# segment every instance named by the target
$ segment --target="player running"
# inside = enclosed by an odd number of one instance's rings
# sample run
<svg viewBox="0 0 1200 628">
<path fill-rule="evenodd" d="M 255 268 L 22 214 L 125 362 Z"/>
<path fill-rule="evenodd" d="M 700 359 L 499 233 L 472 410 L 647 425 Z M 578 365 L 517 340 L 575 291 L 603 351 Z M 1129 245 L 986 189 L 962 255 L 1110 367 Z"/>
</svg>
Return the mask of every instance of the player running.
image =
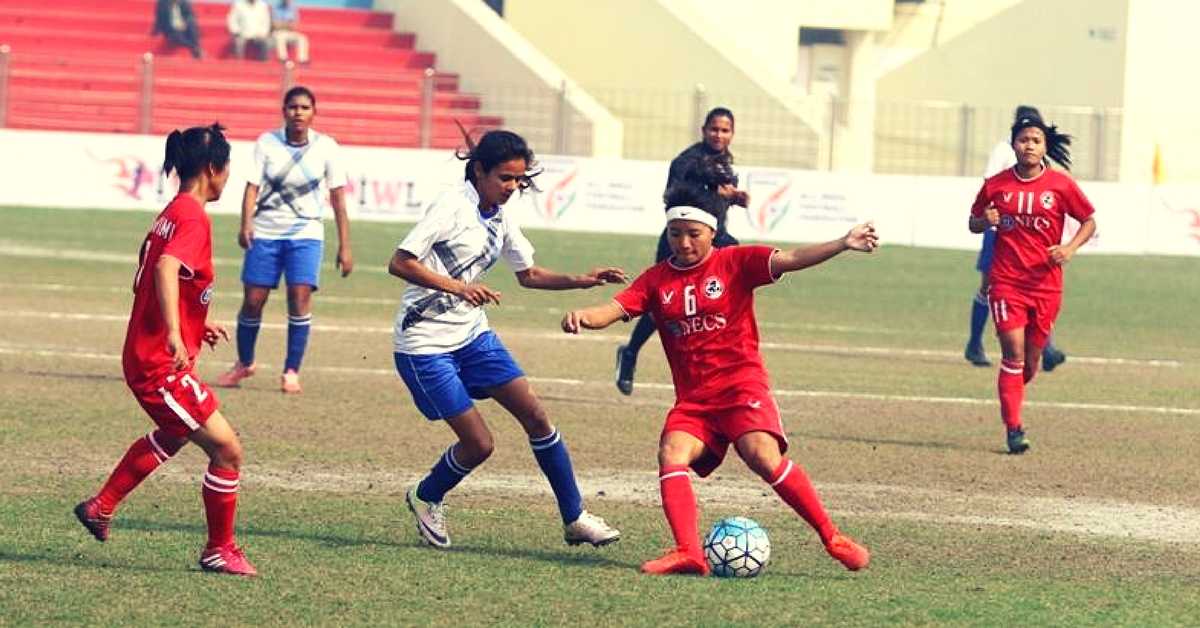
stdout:
<svg viewBox="0 0 1200 628">
<path fill-rule="evenodd" d="M 131 445 L 98 494 L 76 505 L 75 516 L 98 541 L 108 540 L 112 517 L 119 505 L 139 484 L 191 440 L 203 449 L 210 461 L 202 483 L 202 496 L 208 527 L 208 542 L 200 557 L 200 567 L 207 571 L 246 576 L 257 574 L 235 542 L 234 531 L 243 451 L 239 436 L 220 411 L 216 396 L 193 370 L 203 342 L 212 346 L 230 336 L 223 326 L 208 321 L 214 278 L 210 219 L 204 208 L 206 203 L 219 199 L 229 177 L 230 147 L 218 125 L 171 132 L 166 143 L 165 173 L 176 172 L 180 180 L 180 192 L 160 214 L 144 239 L 134 280 L 134 300 L 121 361 L 127 386 L 158 427 Z"/>
<path fill-rule="evenodd" d="M 1021 417 L 1025 386 L 1033 379 L 1062 305 L 1063 268 L 1095 232 L 1094 207 L 1069 175 L 1049 167 L 1044 161 L 1047 157 L 1064 166 L 1070 167 L 1069 136 L 1046 124 L 1038 114 L 1028 112 L 1014 121 L 1010 136 L 1018 164 L 985 180 L 972 206 L 969 222 L 970 232 L 981 233 L 995 226 L 996 238 L 988 299 L 1003 354 L 997 384 L 1002 419 L 1007 431 L 1008 452 L 1020 455 L 1030 448 Z M 1061 244 L 1067 215 L 1081 222 L 1078 230 L 1066 245 Z"/>
</svg>

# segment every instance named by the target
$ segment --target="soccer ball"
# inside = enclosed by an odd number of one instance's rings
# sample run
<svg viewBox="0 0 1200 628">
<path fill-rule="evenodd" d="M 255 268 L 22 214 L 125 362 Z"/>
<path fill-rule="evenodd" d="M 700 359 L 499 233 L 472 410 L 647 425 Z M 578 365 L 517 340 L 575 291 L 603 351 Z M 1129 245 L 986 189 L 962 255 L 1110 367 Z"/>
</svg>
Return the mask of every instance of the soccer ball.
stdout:
<svg viewBox="0 0 1200 628">
<path fill-rule="evenodd" d="M 730 517 L 719 521 L 714 524 L 705 539 L 703 545 L 705 555 L 714 575 L 721 577 L 753 577 L 759 575 L 768 564 L 770 555 L 770 543 L 766 530 L 755 521 L 742 517 Z"/>
</svg>

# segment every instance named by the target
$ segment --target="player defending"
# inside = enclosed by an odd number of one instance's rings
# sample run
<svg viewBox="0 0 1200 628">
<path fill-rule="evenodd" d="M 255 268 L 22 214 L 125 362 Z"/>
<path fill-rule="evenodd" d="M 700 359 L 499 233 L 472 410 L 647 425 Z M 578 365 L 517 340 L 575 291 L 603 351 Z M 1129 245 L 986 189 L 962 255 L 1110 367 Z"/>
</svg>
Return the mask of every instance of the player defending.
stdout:
<svg viewBox="0 0 1200 628">
<path fill-rule="evenodd" d="M 132 443 L 98 494 L 78 504 L 73 512 L 86 529 L 99 541 L 108 540 L 112 516 L 123 500 L 148 476 L 177 453 L 189 441 L 198 444 L 210 458 L 202 484 L 202 496 L 208 527 L 208 542 L 200 558 L 200 566 L 207 571 L 253 577 L 257 573 L 235 542 L 234 529 L 243 448 L 237 433 L 220 411 L 216 395 L 196 376 L 193 366 L 204 342 L 212 346 L 230 335 L 221 325 L 207 321 L 214 277 L 210 220 L 204 209 L 206 203 L 219 199 L 229 176 L 230 146 L 217 125 L 172 132 L 167 140 L 164 172 L 176 171 L 180 180 L 180 192 L 160 214 L 144 240 L 134 281 L 134 300 L 121 362 L 128 387 L 159 428 Z"/>
<path fill-rule="evenodd" d="M 705 478 L 721 464 L 730 443 L 748 466 L 817 531 L 828 553 L 852 572 L 868 564 L 869 550 L 837 531 L 803 469 L 785 456 L 788 444 L 761 354 L 753 305 L 754 289 L 777 281 L 782 275 L 817 265 L 849 249 L 871 252 L 878 244 L 872 223 L 855 226 L 846 236 L 826 243 L 782 251 L 766 246 L 712 247 L 717 225 L 713 193 L 679 186 L 666 191 L 668 236 L 673 256 L 647 270 L 608 303 L 566 313 L 560 325 L 565 333 L 576 333 L 581 329 L 603 329 L 619 320 L 629 321 L 643 314 L 652 314 L 672 372 L 677 401 L 668 414 L 659 442 L 659 479 L 663 508 L 677 547 L 662 557 L 645 563 L 640 570 L 650 574 L 708 574 L 710 570 L 700 545 L 696 500 L 688 468 Z"/>
</svg>

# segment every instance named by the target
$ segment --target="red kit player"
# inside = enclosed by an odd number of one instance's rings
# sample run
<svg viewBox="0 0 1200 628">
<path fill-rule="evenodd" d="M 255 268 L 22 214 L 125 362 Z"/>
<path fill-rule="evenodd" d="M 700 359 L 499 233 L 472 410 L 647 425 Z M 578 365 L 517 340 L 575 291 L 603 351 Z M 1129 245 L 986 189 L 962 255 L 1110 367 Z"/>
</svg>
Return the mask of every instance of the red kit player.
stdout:
<svg viewBox="0 0 1200 628">
<path fill-rule="evenodd" d="M 229 339 L 228 332 L 219 324 L 207 322 L 214 277 L 211 242 L 211 222 L 205 211 L 206 203 L 219 199 L 229 177 L 230 147 L 219 125 L 172 132 L 166 142 L 164 173 L 176 172 L 180 182 L 179 193 L 158 216 L 143 242 L 134 279 L 134 300 L 121 362 L 128 387 L 158 428 L 133 442 L 98 494 L 76 505 L 75 516 L 98 541 L 107 541 L 113 513 L 132 490 L 190 441 L 201 447 L 211 459 L 201 487 L 208 527 L 208 542 L 200 558 L 200 566 L 207 571 L 253 577 L 256 572 L 235 542 L 234 534 L 242 445 L 235 431 L 220 411 L 216 395 L 195 375 L 194 365 L 203 345 Z"/>
<path fill-rule="evenodd" d="M 765 246 L 712 247 L 718 221 L 710 209 L 715 203 L 712 193 L 688 187 L 674 187 L 664 194 L 667 207 L 667 239 L 674 255 L 646 271 L 610 302 L 566 313 L 561 324 L 564 332 L 576 333 L 581 329 L 602 329 L 618 321 L 628 321 L 648 313 L 654 318 L 672 374 L 676 395 L 675 405 L 668 413 L 659 444 L 659 479 L 664 511 L 677 546 L 662 557 L 643 564 L 644 574 L 708 574 L 710 569 L 701 551 L 696 504 L 689 469 L 706 478 L 722 463 L 730 443 L 747 465 L 818 532 L 827 552 L 852 572 L 868 564 L 869 550 L 837 531 L 803 469 L 785 456 L 788 444 L 759 348 L 759 336 L 753 306 L 754 289 L 777 281 L 782 275 L 817 265 L 849 249 L 871 252 L 878 244 L 872 223 L 857 225 L 844 237 L 821 244 L 784 251 Z"/>
<path fill-rule="evenodd" d="M 997 234 L 990 276 L 989 304 L 1003 355 L 998 377 L 998 395 L 1010 453 L 1021 454 L 1030 448 L 1021 417 L 1025 385 L 1033 379 L 1062 304 L 1063 268 L 1096 231 L 1093 206 L 1070 176 L 1047 166 L 1047 157 L 1065 167 L 1070 167 L 1069 136 L 1046 124 L 1039 115 L 1029 114 L 1018 117 L 1011 129 L 1011 141 L 1018 165 L 986 179 L 971 208 L 969 229 L 976 234 L 995 226 Z M 1067 215 L 1080 222 L 1080 227 L 1067 244 L 1061 244 Z"/>
</svg>

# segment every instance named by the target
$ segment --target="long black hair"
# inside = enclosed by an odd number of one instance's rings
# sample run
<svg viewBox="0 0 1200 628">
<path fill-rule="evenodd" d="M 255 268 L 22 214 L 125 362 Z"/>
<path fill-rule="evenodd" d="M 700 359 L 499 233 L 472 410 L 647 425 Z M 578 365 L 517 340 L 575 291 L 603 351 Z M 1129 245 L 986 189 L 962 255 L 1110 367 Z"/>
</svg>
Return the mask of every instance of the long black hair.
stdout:
<svg viewBox="0 0 1200 628">
<path fill-rule="evenodd" d="M 1069 170 L 1071 165 L 1070 147 L 1072 140 L 1072 136 L 1058 132 L 1057 126 L 1049 125 L 1045 122 L 1036 108 L 1026 106 L 1022 106 L 1017 109 L 1016 118 L 1011 129 L 1010 144 L 1014 142 L 1020 132 L 1027 128 L 1035 127 L 1042 130 L 1046 138 L 1046 157 L 1059 164 L 1064 168 Z"/>
<path fill-rule="evenodd" d="M 541 171 L 534 171 L 537 161 L 534 153 L 519 134 L 503 130 L 495 130 L 485 133 L 476 144 L 463 127 L 458 125 L 466 144 L 466 149 L 456 152 L 456 158 L 465 161 L 465 179 L 473 184 L 477 183 L 474 165 L 479 164 L 483 172 L 489 172 L 499 165 L 514 159 L 522 159 L 525 163 L 526 174 L 518 184 L 518 191 L 523 192 L 528 189 L 540 191 L 534 184 L 533 179 Z"/>
<path fill-rule="evenodd" d="M 223 133 L 224 127 L 215 122 L 208 127 L 191 127 L 184 131 L 174 130 L 167 137 L 162 171 L 168 175 L 175 170 L 181 182 L 196 178 L 210 164 L 217 170 L 223 170 L 230 160 L 231 147 Z"/>
</svg>

